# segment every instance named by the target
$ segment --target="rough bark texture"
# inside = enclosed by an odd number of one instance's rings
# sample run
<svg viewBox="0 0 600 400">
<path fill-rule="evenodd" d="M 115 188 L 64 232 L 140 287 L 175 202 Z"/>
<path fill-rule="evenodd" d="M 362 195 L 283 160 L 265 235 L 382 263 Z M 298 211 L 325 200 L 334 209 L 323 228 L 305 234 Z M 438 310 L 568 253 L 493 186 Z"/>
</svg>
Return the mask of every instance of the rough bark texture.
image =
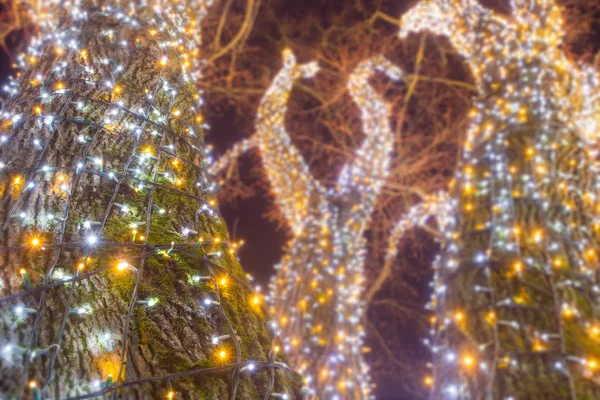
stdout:
<svg viewBox="0 0 600 400">
<path fill-rule="evenodd" d="M 18 79 L 16 92 L 3 107 L 2 130 L 7 140 L 0 149 L 0 241 L 0 288 L 3 299 L 0 308 L 0 398 L 15 398 L 36 395 L 27 383 L 34 380 L 38 389 L 47 398 L 66 398 L 102 389 L 110 374 L 114 383 L 250 360 L 267 361 L 272 341 L 259 306 L 253 307 L 246 278 L 229 245 L 225 224 L 214 207 L 203 165 L 204 153 L 198 96 L 189 73 L 196 43 L 182 32 L 192 28 L 186 4 L 175 4 L 161 11 L 134 4 L 125 8 L 127 15 L 99 6 L 82 6 L 88 17 L 66 12 L 53 35 L 41 39 L 27 60 L 28 66 Z M 114 392 L 118 398 L 162 398 L 172 384 L 176 398 L 213 399 L 247 399 L 268 398 L 270 392 L 286 392 L 294 399 L 300 381 L 290 371 L 259 367 L 253 374 L 236 368 L 210 374 L 137 385 Z M 19 270 L 24 269 L 33 286 L 26 295 L 5 299 L 28 289 Z M 66 284 L 59 282 L 60 273 L 85 278 Z M 115 268 L 122 259 L 137 269 L 136 273 Z M 220 345 L 211 344 L 211 336 L 232 335 Z M 152 308 L 135 301 L 157 298 L 159 303 Z M 193 275 L 212 277 L 206 282 L 194 282 Z M 221 304 L 206 306 L 203 301 L 207 296 Z M 79 306 L 87 309 L 88 313 L 68 313 Z M 216 283 L 224 276 L 228 276 L 226 287 Z M 227 353 L 223 360 L 217 355 L 223 348 Z M 18 306 L 34 311 L 14 312 Z M 41 285 L 60 283 L 40 290 Z"/>
</svg>

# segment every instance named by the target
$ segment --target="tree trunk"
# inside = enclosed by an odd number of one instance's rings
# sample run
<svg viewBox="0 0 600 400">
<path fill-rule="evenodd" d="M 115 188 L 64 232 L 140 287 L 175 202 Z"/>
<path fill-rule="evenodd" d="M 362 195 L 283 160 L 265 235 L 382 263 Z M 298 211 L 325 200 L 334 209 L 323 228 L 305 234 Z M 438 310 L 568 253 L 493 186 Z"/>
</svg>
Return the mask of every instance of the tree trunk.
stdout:
<svg viewBox="0 0 600 400">
<path fill-rule="evenodd" d="M 271 392 L 285 393 L 296 399 L 300 380 L 281 364 L 273 364 L 272 340 L 264 321 L 263 311 L 250 301 L 253 295 L 235 255 L 235 245 L 229 243 L 225 225 L 216 209 L 204 167 L 204 148 L 199 98 L 191 71 L 196 68 L 197 51 L 193 33 L 200 5 L 172 4 L 160 8 L 134 4 L 122 10 L 109 4 L 65 8 L 55 31 L 39 40 L 24 60 L 25 69 L 10 88 L 13 92 L 2 109 L 2 136 L 0 182 L 0 293 L 0 398 L 36 397 L 65 398 L 103 390 L 105 398 L 268 399 Z M 114 389 L 124 383 L 191 370 L 189 376 L 157 380 Z M 211 338 L 230 335 L 213 345 Z"/>
<path fill-rule="evenodd" d="M 513 16 L 497 15 L 473 1 L 449 2 L 441 0 L 423 3 L 402 18 L 404 33 L 427 28 L 448 35 L 460 53 L 466 56 L 480 90 L 472 112 L 473 122 L 452 190 L 455 202 L 454 222 L 447 228 L 444 249 L 436 264 L 436 282 L 433 303 L 436 313 L 432 328 L 434 359 L 432 399 L 599 399 L 600 326 L 598 322 L 598 187 L 594 161 L 585 149 L 582 133 L 577 121 L 586 102 L 581 99 L 586 90 L 582 71 L 570 63 L 559 46 L 561 31 L 560 12 L 552 1 L 513 1 Z"/>
<path fill-rule="evenodd" d="M 361 298 L 364 288 L 364 266 L 366 250 L 365 231 L 369 226 L 376 199 L 388 174 L 393 142 L 393 133 L 389 125 L 391 107 L 379 93 L 370 86 L 369 80 L 378 70 L 397 80 L 403 73 L 381 55 L 360 63 L 349 77 L 348 90 L 362 111 L 364 138 L 353 160 L 343 167 L 334 189 L 327 189 L 311 175 L 310 170 L 285 129 L 285 117 L 288 99 L 295 81 L 302 76 L 311 77 L 316 71 L 316 63 L 298 64 L 290 50 L 283 50 L 284 64 L 260 103 L 256 125 L 260 153 L 275 200 L 293 234 L 283 251 L 283 257 L 276 267 L 277 273 L 270 283 L 271 314 L 292 363 L 306 377 L 307 389 L 315 399 L 367 399 L 371 397 L 372 389 L 368 367 L 363 356 L 364 328 L 362 324 L 365 308 Z M 249 140 L 229 153 L 234 157 Z"/>
</svg>

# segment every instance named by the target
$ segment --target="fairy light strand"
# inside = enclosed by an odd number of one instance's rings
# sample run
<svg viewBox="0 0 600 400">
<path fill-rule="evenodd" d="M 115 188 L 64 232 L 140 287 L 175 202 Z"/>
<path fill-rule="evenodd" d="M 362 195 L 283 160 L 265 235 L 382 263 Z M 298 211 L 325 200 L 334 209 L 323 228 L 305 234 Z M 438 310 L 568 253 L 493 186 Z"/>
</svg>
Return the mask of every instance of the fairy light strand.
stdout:
<svg viewBox="0 0 600 400">
<path fill-rule="evenodd" d="M 152 7 L 134 2 L 89 9 L 84 3 L 48 4 L 56 10 L 39 19 L 42 33 L 19 59 L 21 73 L 4 87 L 9 96 L 0 113 L 0 177 L 2 209 L 0 257 L 5 264 L 0 278 L 2 315 L 17 313 L 18 323 L 10 322 L 1 339 L 0 361 L 7 395 L 42 397 L 57 390 L 66 398 L 103 386 L 101 393 L 116 393 L 112 386 L 134 387 L 156 377 L 127 380 L 123 369 L 130 363 L 133 310 L 142 307 L 148 317 L 154 308 L 169 307 L 169 299 L 154 295 L 146 283 L 148 263 L 181 264 L 189 269 L 191 261 L 198 273 L 208 271 L 209 279 L 202 282 L 202 291 L 212 298 L 209 306 L 198 299 L 196 314 L 219 313 L 207 323 L 219 335 L 226 333 L 234 347 L 233 354 L 217 349 L 222 367 L 193 370 L 192 374 L 210 373 L 224 368 L 231 371 L 230 396 L 235 399 L 239 382 L 258 366 L 270 370 L 287 367 L 271 355 L 268 362 L 243 360 L 241 344 L 227 311 L 227 299 L 221 296 L 224 275 L 215 273 L 215 268 L 229 272 L 227 282 L 242 289 L 239 293 L 250 301 L 256 296 L 244 280 L 230 274 L 238 243 L 230 243 L 214 229 L 222 223 L 201 160 L 205 159 L 202 130 L 208 128 L 200 113 L 202 102 L 193 82 L 202 74 L 197 48 L 200 43 L 199 24 L 213 1 L 155 3 Z M 86 368 L 75 378 L 69 364 L 84 346 L 92 357 L 78 362 Z M 118 325 L 94 315 L 119 312 L 120 305 L 125 312 Z M 148 68 L 133 78 L 129 73 L 140 60 Z M 197 292 L 198 283 L 190 276 L 186 292 Z M 168 375 L 168 398 L 176 398 L 170 381 L 179 374 Z M 101 363 L 113 359 L 109 376 Z M 263 395 L 270 397 L 275 377 L 271 372 L 270 387 Z M 118 301 L 118 286 L 128 294 Z M 138 81 L 146 72 L 152 75 L 146 82 Z M 116 306 L 115 310 L 104 309 L 107 302 Z M 176 229 L 165 233 L 160 224 Z M 169 201 L 177 210 L 165 209 Z M 255 310 L 260 315 L 260 305 L 251 305 Z M 103 202 L 103 209 L 90 205 Z"/>
<path fill-rule="evenodd" d="M 595 163 L 598 119 L 598 76 L 594 70 L 571 63 L 560 48 L 563 28 L 559 7 L 551 0 L 513 0 L 510 17 L 501 16 L 471 0 L 452 1 L 433 0 L 421 2 L 402 16 L 400 37 L 425 30 L 447 37 L 470 67 L 479 88 L 479 95 L 470 114 L 472 121 L 463 150 L 463 158 L 451 187 L 453 215 L 444 229 L 443 250 L 434 263 L 435 276 L 434 291 L 429 307 L 435 311 L 428 343 L 434 355 L 433 374 L 426 381 L 432 388 L 433 398 L 501 398 L 556 397 L 565 398 L 598 397 L 600 390 L 595 382 L 599 354 L 591 344 L 598 340 L 597 305 L 600 290 L 594 278 L 598 247 L 598 177 Z"/>
<path fill-rule="evenodd" d="M 316 63 L 298 64 L 292 52 L 285 49 L 283 66 L 264 95 L 258 109 L 255 135 L 234 147 L 209 168 L 213 173 L 221 170 L 233 159 L 255 145 L 258 149 L 277 205 L 293 233 L 270 285 L 269 303 L 272 323 L 294 367 L 304 376 L 310 398 L 370 398 L 372 389 L 367 365 L 362 357 L 364 334 L 364 306 L 361 301 L 364 288 L 364 262 L 366 242 L 363 236 L 373 210 L 375 201 L 388 174 L 394 135 L 389 127 L 390 107 L 369 84 L 368 79 L 379 70 L 395 81 L 400 79 L 403 73 L 382 56 L 361 62 L 349 77 L 348 90 L 360 109 L 366 139 L 356 151 L 354 160 L 343 168 L 335 188 L 327 190 L 311 175 L 308 167 L 286 131 L 284 120 L 289 96 L 296 79 L 312 77 L 317 71 Z"/>
</svg>

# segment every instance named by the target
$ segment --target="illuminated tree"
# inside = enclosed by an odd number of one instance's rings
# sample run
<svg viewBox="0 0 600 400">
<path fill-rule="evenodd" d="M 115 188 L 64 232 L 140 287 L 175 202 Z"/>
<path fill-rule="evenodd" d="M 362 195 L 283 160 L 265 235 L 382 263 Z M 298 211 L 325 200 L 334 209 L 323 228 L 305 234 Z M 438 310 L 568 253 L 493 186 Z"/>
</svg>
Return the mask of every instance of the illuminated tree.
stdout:
<svg viewBox="0 0 600 400">
<path fill-rule="evenodd" d="M 444 235 L 443 250 L 435 262 L 435 283 L 431 306 L 435 311 L 432 323 L 433 376 L 426 381 L 433 384 L 432 397 L 438 399 L 515 399 L 534 398 L 591 399 L 600 397 L 598 382 L 600 347 L 598 264 L 599 260 L 598 177 L 593 144 L 597 137 L 599 116 L 597 75 L 589 68 L 576 66 L 567 59 L 561 48 L 562 23 L 560 8 L 551 0 L 513 0 L 510 16 L 500 15 L 471 0 L 451 1 L 423 1 L 402 17 L 400 37 L 423 30 L 446 36 L 471 69 L 479 90 L 471 115 L 472 124 L 463 148 L 463 156 L 450 189 L 453 200 L 443 209 L 448 219 L 441 225 Z"/>
<path fill-rule="evenodd" d="M 199 78 L 199 25 L 212 0 L 184 2 L 115 2 L 54 4 L 53 15 L 21 60 L 22 72 L 5 89 L 10 93 L 0 113 L 0 398 L 86 398 L 99 397 L 249 399 L 296 396 L 296 376 L 276 358 L 261 308 L 261 296 L 253 294 L 235 256 L 237 244 L 228 242 L 227 230 L 215 206 L 210 181 L 206 178 L 201 97 L 193 83 Z"/>
<path fill-rule="evenodd" d="M 371 390 L 367 365 L 362 358 L 364 304 L 361 300 L 364 288 L 364 259 L 366 252 L 365 230 L 368 226 L 375 201 L 388 174 L 394 135 L 389 125 L 390 106 L 369 84 L 368 79 L 377 71 L 382 71 L 395 80 L 401 79 L 401 71 L 382 57 L 375 57 L 358 65 L 349 78 L 348 89 L 353 99 L 362 111 L 361 115 L 365 137 L 352 162 L 344 167 L 334 188 L 326 189 L 311 174 L 307 165 L 287 134 L 284 122 L 288 98 L 295 80 L 313 75 L 318 70 L 315 63 L 299 65 L 290 50 L 285 50 L 283 67 L 274 79 L 259 105 L 255 135 L 238 145 L 211 167 L 211 172 L 217 173 L 232 159 L 253 146 L 258 146 L 268 180 L 277 204 L 292 232 L 292 237 L 285 248 L 282 260 L 276 267 L 277 272 L 270 285 L 270 313 L 275 327 L 294 366 L 305 378 L 311 394 L 319 398 L 367 398 Z"/>
</svg>

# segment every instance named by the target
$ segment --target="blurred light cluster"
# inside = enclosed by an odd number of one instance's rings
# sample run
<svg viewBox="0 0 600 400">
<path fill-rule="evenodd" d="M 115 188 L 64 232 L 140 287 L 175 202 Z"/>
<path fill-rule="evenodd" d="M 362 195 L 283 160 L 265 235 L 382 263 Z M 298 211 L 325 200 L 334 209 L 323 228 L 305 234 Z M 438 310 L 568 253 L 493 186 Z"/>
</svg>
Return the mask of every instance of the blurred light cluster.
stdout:
<svg viewBox="0 0 600 400">
<path fill-rule="evenodd" d="M 293 365 L 305 378 L 309 395 L 319 398 L 370 398 L 372 390 L 368 368 L 362 356 L 364 333 L 363 321 L 365 308 L 361 298 L 365 284 L 364 267 L 367 241 L 364 237 L 378 195 L 388 174 L 394 137 L 389 122 L 391 107 L 367 82 L 377 71 L 383 71 L 390 79 L 399 80 L 403 73 L 383 57 L 376 57 L 359 64 L 348 79 L 348 91 L 360 109 L 365 138 L 352 159 L 342 170 L 334 188 L 327 189 L 311 175 L 308 166 L 293 143 L 285 128 L 285 117 L 289 95 L 296 80 L 302 77 L 310 77 L 318 71 L 316 63 L 298 64 L 290 50 L 284 50 L 284 66 L 278 73 L 260 103 L 256 123 L 256 136 L 249 139 L 258 146 L 268 180 L 277 204 L 292 232 L 292 237 L 284 249 L 284 254 L 270 285 L 269 306 L 272 323 Z"/>
<path fill-rule="evenodd" d="M 469 66 L 479 89 L 479 94 L 469 115 L 472 121 L 464 146 L 462 159 L 450 188 L 451 200 L 442 208 L 443 250 L 434 262 L 435 278 L 430 306 L 434 313 L 431 322 L 430 338 L 426 340 L 434 355 L 432 374 L 424 380 L 431 387 L 433 398 L 456 399 L 503 398 L 599 398 L 598 369 L 600 330 L 598 311 L 600 288 L 598 284 L 600 211 L 597 157 L 598 122 L 600 117 L 598 76 L 595 70 L 569 61 L 560 44 L 564 29 L 560 7 L 552 0 L 512 0 L 511 15 L 502 15 L 485 8 L 475 0 L 432 0 L 421 2 L 401 17 L 400 37 L 404 38 L 413 32 L 427 31 L 446 37 Z M 417 225 L 423 212 L 417 211 L 406 226 Z"/>
</svg>

